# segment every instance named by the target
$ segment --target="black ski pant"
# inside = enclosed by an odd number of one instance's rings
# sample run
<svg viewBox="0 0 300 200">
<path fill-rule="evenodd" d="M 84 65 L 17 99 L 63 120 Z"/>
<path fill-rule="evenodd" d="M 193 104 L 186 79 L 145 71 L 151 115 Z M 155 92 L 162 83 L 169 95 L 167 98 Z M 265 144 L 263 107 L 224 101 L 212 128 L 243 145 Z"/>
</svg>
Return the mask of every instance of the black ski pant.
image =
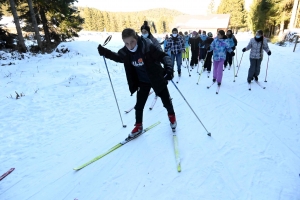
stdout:
<svg viewBox="0 0 300 200">
<path fill-rule="evenodd" d="M 254 76 L 258 76 L 260 73 L 261 64 L 262 60 L 260 57 L 260 59 L 256 59 L 250 58 L 250 67 L 248 72 L 248 76 L 247 80 L 250 81 L 251 81 Z"/>
<path fill-rule="evenodd" d="M 138 123 L 142 123 L 143 121 L 143 110 L 145 106 L 149 93 L 151 89 L 151 84 L 143 83 L 141 83 L 139 88 L 137 92 L 137 99 L 135 107 L 136 115 L 136 124 Z M 171 114 L 175 114 L 172 103 L 171 99 L 167 86 L 161 92 L 157 94 L 156 95 L 160 97 L 164 107 L 167 109 L 168 114 L 173 115 Z"/>
<path fill-rule="evenodd" d="M 228 66 L 227 65 L 228 63 L 231 67 L 232 64 L 232 62 L 233 56 L 230 54 L 232 53 L 226 52 L 226 58 L 224 62 L 224 67 Z"/>
<path fill-rule="evenodd" d="M 207 56 L 204 64 L 204 68 L 208 69 L 207 70 L 207 71 L 211 71 L 212 61 L 212 59 L 213 51 L 209 51 L 211 52 L 207 52 Z"/>
<path fill-rule="evenodd" d="M 207 52 L 206 48 L 200 48 L 200 51 L 199 60 L 203 59 L 204 60 Z"/>
<path fill-rule="evenodd" d="M 199 48 L 195 48 L 197 49 L 193 49 L 191 50 L 192 54 L 190 65 L 191 66 L 197 65 L 198 63 Z"/>
</svg>

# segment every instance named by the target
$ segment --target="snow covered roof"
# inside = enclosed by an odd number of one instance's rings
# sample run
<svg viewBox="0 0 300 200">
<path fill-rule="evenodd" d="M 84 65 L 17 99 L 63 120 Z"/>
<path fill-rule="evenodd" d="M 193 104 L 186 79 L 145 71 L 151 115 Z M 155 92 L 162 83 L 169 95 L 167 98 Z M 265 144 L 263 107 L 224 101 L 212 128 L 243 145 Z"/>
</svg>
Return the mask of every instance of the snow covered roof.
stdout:
<svg viewBox="0 0 300 200">
<path fill-rule="evenodd" d="M 181 15 L 175 18 L 174 19 L 173 27 L 182 28 L 180 29 L 186 28 L 184 29 L 191 28 L 191 29 L 198 28 L 203 28 L 207 29 L 211 28 L 215 29 L 220 28 L 227 28 L 229 24 L 230 16 L 230 14 L 212 14 L 210 15 Z"/>
</svg>

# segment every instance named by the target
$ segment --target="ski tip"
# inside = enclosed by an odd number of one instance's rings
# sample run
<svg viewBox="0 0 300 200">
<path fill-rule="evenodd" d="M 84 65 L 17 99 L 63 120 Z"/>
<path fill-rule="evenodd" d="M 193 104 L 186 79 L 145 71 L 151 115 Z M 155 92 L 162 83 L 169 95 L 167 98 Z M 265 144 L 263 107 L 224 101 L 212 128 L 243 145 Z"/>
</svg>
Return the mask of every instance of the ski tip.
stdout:
<svg viewBox="0 0 300 200">
<path fill-rule="evenodd" d="M 211 133 L 206 134 L 211 137 Z"/>
</svg>

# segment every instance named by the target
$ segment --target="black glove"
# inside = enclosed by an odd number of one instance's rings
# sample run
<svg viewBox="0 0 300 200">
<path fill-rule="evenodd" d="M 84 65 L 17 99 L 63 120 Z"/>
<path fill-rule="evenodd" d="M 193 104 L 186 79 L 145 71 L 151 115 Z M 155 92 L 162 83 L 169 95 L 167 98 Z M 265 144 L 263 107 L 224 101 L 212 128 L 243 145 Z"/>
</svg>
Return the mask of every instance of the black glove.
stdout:
<svg viewBox="0 0 300 200">
<path fill-rule="evenodd" d="M 246 48 L 244 48 L 243 47 L 242 52 L 245 52 L 246 50 Z"/>
<path fill-rule="evenodd" d="M 236 48 L 235 45 L 234 47 L 232 47 L 233 52 Z"/>
<path fill-rule="evenodd" d="M 173 67 L 166 67 L 165 70 L 165 74 L 164 78 L 167 80 L 172 80 L 174 76 L 174 72 L 172 68 Z"/>
<path fill-rule="evenodd" d="M 271 51 L 269 50 L 267 54 L 270 56 L 271 55 Z"/>
<path fill-rule="evenodd" d="M 98 51 L 101 56 L 105 56 L 106 52 L 106 48 L 105 48 L 100 44 L 99 43 L 98 50 Z"/>
<path fill-rule="evenodd" d="M 232 50 L 231 55 L 232 57 L 236 55 L 235 54 Z"/>
</svg>

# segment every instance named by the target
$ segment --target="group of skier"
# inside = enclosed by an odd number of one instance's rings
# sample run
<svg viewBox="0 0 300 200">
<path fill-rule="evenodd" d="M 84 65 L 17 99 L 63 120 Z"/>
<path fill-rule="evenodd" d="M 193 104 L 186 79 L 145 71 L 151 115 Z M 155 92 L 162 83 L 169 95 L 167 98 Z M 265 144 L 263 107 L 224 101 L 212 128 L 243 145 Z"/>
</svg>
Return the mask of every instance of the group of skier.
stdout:
<svg viewBox="0 0 300 200">
<path fill-rule="evenodd" d="M 145 21 L 141 28 L 141 37 L 136 33 L 134 29 L 127 28 L 122 31 L 122 38 L 125 45 L 116 53 L 109 50 L 101 45 L 98 46 L 98 51 L 100 55 L 117 62 L 124 63 L 125 70 L 128 84 L 131 94 L 137 92 L 137 98 L 135 107 L 135 113 L 136 119 L 135 126 L 128 137 L 134 137 L 143 131 L 143 110 L 149 94 L 152 87 L 155 94 L 161 98 L 162 102 L 168 113 L 171 128 L 175 130 L 177 123 L 175 113 L 167 86 L 169 80 L 172 80 L 174 76 L 174 65 L 176 59 L 178 76 L 181 77 L 181 71 L 182 61 L 189 63 L 192 68 L 199 64 L 198 61 L 202 62 L 203 68 L 210 72 L 213 58 L 213 83 L 216 81 L 219 87 L 222 81 L 223 71 L 228 65 L 231 67 L 235 49 L 236 51 L 237 41 L 231 30 L 229 30 L 225 33 L 223 30 L 219 30 L 215 39 L 211 32 L 200 31 L 191 33 L 185 32 L 186 33 L 178 32 L 178 28 L 173 28 L 170 36 L 166 35 L 165 40 L 161 43 L 152 35 L 149 25 Z M 260 67 L 263 56 L 262 49 L 266 51 L 268 55 L 272 55 L 266 40 L 263 36 L 263 32 L 258 30 L 255 37 L 251 39 L 247 47 L 243 48 L 242 53 L 251 49 L 250 56 L 250 66 L 247 79 L 249 84 L 254 78 L 257 82 L 260 71 Z M 164 50 L 160 47 L 164 43 Z M 189 53 L 191 50 L 191 61 Z M 164 67 L 160 66 L 162 62 Z"/>
</svg>

